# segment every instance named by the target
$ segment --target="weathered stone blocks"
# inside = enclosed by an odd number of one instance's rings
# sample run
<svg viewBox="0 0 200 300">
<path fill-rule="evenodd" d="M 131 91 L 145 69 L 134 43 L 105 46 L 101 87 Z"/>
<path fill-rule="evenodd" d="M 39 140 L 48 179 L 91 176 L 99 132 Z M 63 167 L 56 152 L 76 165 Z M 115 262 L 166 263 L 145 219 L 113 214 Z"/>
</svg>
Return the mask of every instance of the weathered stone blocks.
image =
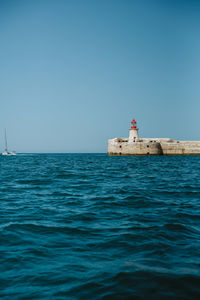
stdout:
<svg viewBox="0 0 200 300">
<path fill-rule="evenodd" d="M 148 138 L 142 139 L 131 140 L 126 138 L 116 138 L 108 140 L 108 155 L 196 155 L 200 155 L 200 141 L 178 141 L 170 139 L 159 138 L 153 139 Z"/>
</svg>

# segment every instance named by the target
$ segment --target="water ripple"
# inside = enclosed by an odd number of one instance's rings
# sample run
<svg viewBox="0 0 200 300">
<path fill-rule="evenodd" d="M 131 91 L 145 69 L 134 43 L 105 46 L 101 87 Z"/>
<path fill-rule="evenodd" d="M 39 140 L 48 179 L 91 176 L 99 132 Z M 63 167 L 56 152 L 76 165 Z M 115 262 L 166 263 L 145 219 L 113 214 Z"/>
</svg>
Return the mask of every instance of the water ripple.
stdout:
<svg viewBox="0 0 200 300">
<path fill-rule="evenodd" d="M 193 299 L 199 299 L 200 291 L 200 208 L 199 204 L 200 194 L 200 160 L 199 156 L 189 157 L 182 156 L 162 157 L 109 157 L 103 154 L 34 154 L 30 155 L 18 155 L 14 157 L 0 157 L 0 241 L 0 260 L 1 270 L 0 293 L 1 299 Z"/>
</svg>

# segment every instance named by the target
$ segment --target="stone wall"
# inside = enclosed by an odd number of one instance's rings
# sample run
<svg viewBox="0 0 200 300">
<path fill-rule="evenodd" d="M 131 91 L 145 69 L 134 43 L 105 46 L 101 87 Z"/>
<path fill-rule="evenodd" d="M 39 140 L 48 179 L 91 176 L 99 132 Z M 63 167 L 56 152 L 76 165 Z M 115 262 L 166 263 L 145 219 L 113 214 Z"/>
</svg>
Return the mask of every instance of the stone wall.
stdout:
<svg viewBox="0 0 200 300">
<path fill-rule="evenodd" d="M 185 155 L 200 154 L 200 141 L 177 141 L 170 139 L 157 139 L 159 138 L 153 139 L 139 139 L 134 142 L 128 139 L 116 138 L 108 140 L 108 155 Z"/>
</svg>

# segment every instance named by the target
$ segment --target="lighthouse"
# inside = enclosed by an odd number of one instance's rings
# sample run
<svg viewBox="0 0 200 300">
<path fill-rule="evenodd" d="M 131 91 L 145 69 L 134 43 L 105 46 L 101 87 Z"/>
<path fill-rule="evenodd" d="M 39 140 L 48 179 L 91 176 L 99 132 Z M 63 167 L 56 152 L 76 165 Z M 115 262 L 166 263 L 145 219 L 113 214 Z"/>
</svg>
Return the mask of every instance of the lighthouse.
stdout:
<svg viewBox="0 0 200 300">
<path fill-rule="evenodd" d="M 134 118 L 131 122 L 131 128 L 129 130 L 129 142 L 134 142 L 139 139 L 138 132 L 139 129 L 137 128 L 137 124 Z"/>
</svg>

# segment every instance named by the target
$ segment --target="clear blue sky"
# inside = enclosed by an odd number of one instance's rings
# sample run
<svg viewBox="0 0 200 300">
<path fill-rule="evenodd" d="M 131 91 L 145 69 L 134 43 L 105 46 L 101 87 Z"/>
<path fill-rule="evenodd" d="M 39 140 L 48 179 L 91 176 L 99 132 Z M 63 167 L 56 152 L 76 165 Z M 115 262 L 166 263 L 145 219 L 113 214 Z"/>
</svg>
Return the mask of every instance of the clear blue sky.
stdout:
<svg viewBox="0 0 200 300">
<path fill-rule="evenodd" d="M 4 149 L 4 128 L 7 127 L 9 148 L 18 152 L 106 152 L 107 138 L 127 137 L 130 122 L 133 117 L 137 120 L 140 137 L 169 137 L 179 139 L 200 139 L 200 1 L 168 0 L 34 0 L 0 0 L 0 137 L 0 150 Z"/>
</svg>

